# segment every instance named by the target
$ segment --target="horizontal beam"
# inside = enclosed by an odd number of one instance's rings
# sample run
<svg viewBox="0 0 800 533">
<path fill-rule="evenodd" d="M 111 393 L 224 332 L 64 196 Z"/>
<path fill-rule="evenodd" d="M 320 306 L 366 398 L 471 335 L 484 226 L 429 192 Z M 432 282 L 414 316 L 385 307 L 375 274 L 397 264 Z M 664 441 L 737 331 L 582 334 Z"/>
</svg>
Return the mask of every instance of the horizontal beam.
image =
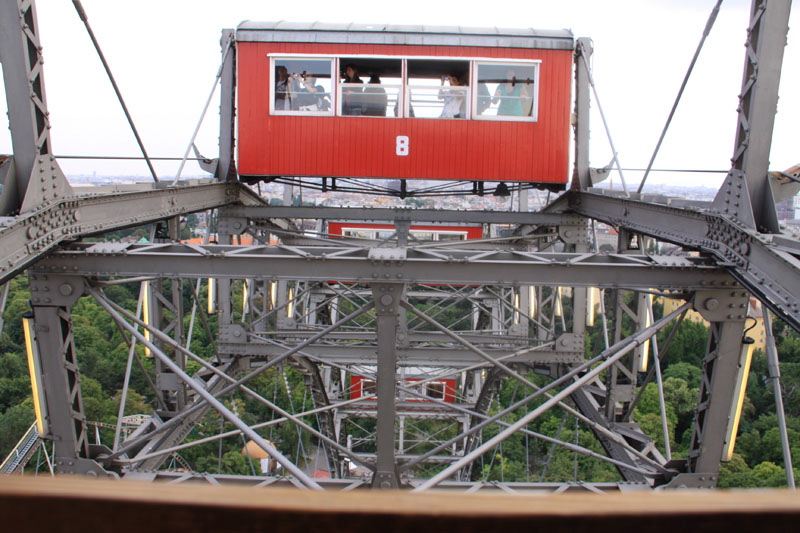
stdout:
<svg viewBox="0 0 800 533">
<path fill-rule="evenodd" d="M 454 346 L 438 348 L 417 346 L 407 348 L 397 347 L 397 365 L 419 367 L 466 368 L 482 362 L 472 351 Z M 344 344 L 338 345 L 312 345 L 303 349 L 303 353 L 310 355 L 317 359 L 344 365 L 376 365 L 376 347 L 372 345 L 357 346 Z M 502 359 L 504 363 L 553 364 L 580 364 L 586 359 L 582 353 L 545 349 Z M 282 355 L 287 348 L 268 344 L 254 343 L 242 344 L 220 343 L 219 353 L 227 355 L 256 358 L 266 361 Z M 512 352 L 508 349 L 502 350 L 488 348 L 481 346 L 482 350 L 496 358 L 502 358 Z"/>
<path fill-rule="evenodd" d="M 442 252 L 397 248 L 347 248 L 331 246 L 304 247 L 105 243 L 74 243 L 61 248 L 36 266 L 36 273 L 105 277 L 145 275 L 190 278 L 205 277 L 272 280 L 283 279 L 371 283 L 375 282 L 498 285 L 552 285 L 693 290 L 736 287 L 730 275 L 710 261 L 698 257 L 641 256 L 614 254 L 533 253 L 529 252 L 449 250 Z"/>
<path fill-rule="evenodd" d="M 796 330 L 800 331 L 800 259 L 797 254 L 800 250 L 797 240 L 785 236 L 766 235 L 747 229 L 722 215 L 705 211 L 695 211 L 590 193 L 571 191 L 550 207 L 550 211 L 563 211 L 577 214 L 705 253 L 712 257 L 719 267 L 724 268 L 753 294 Z"/>
<path fill-rule="evenodd" d="M 0 227 L 0 283 L 4 283 L 51 250 L 63 241 L 72 240 L 85 236 L 153 222 L 176 216 L 214 208 L 239 202 L 255 204 L 261 201 L 246 189 L 237 184 L 220 183 L 215 181 L 205 184 L 154 189 L 146 192 L 120 193 L 65 199 L 21 216 L 5 219 L 6 224 Z"/>
<path fill-rule="evenodd" d="M 414 223 L 488 224 L 515 224 L 548 225 L 574 224 L 580 222 L 580 217 L 566 214 L 533 212 L 485 211 L 467 211 L 432 209 L 390 208 L 358 208 L 313 206 L 315 207 L 267 206 L 233 206 L 223 210 L 221 215 L 254 219 L 313 219 L 392 223 L 396 221 L 410 221 Z"/>
</svg>

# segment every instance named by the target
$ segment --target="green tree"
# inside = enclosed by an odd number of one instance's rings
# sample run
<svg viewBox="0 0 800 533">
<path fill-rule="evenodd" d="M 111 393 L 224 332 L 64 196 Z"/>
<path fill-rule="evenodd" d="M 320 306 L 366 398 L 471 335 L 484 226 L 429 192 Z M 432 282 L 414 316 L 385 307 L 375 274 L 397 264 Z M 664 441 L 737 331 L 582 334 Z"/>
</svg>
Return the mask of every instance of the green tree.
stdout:
<svg viewBox="0 0 800 533">
<path fill-rule="evenodd" d="M 706 351 L 708 335 L 708 327 L 701 323 L 688 320 L 684 320 L 675 335 L 668 347 L 665 356 L 665 362 L 669 365 L 681 362 L 685 362 L 700 368 Z M 659 335 L 659 346 L 665 346 L 668 331 L 662 330 Z"/>
<path fill-rule="evenodd" d="M 7 409 L 0 418 L 0 458 L 4 459 L 17 443 L 19 439 L 23 436 L 35 420 L 35 417 L 32 400 L 28 398 L 19 404 Z"/>
</svg>

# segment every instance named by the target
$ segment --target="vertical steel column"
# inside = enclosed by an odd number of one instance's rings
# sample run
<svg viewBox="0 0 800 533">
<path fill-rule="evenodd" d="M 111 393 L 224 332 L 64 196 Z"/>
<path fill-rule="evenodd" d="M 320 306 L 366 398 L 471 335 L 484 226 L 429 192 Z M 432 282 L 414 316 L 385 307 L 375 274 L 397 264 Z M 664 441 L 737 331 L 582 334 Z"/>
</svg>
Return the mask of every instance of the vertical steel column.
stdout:
<svg viewBox="0 0 800 533">
<path fill-rule="evenodd" d="M 216 278 L 217 288 L 217 300 L 218 326 L 221 340 L 223 330 L 232 324 L 233 319 L 232 298 L 232 279 L 225 277 Z M 225 208 L 217 211 L 217 239 L 219 244 L 224 245 L 231 245 L 233 242 L 233 236 L 241 234 L 247 226 L 247 220 L 239 218 L 227 216 Z"/>
<path fill-rule="evenodd" d="M 403 284 L 388 284 L 378 283 L 371 286 L 377 317 L 378 367 L 376 388 L 377 392 L 377 428 L 376 432 L 377 446 L 377 468 L 372 481 L 372 488 L 386 489 L 399 487 L 399 480 L 395 460 L 396 403 L 396 381 L 398 308 L 404 289 Z"/>
<path fill-rule="evenodd" d="M 732 167 L 714 201 L 714 208 L 719 212 L 736 218 L 750 228 L 767 233 L 780 233 L 777 216 L 768 176 L 769 156 L 778 98 L 781 69 L 788 31 L 788 23 L 792 0 L 753 0 L 746 44 L 746 54 Z"/>
<path fill-rule="evenodd" d="M 736 439 L 736 434 L 726 435 L 730 423 L 731 409 L 737 394 L 737 385 L 743 344 L 742 340 L 749 299 L 748 293 L 740 289 L 716 294 L 712 292 L 697 293 L 695 297 L 695 307 L 706 319 L 711 321 L 707 354 L 704 359 L 700 395 L 696 412 L 693 432 L 687 457 L 689 472 L 706 475 L 715 486 L 724 448 L 730 439 Z"/>
<path fill-rule="evenodd" d="M 33 339 L 41 361 L 41 375 L 36 378 L 44 391 L 49 433 L 41 437 L 53 440 L 56 471 L 60 473 L 108 475 L 98 464 L 91 460 L 93 446 L 89 442 L 80 386 L 80 376 L 74 343 L 70 308 L 82 293 L 79 280 L 63 278 L 56 276 L 32 275 L 30 279 L 31 301 L 33 308 Z"/>
<path fill-rule="evenodd" d="M 166 334 L 171 334 L 173 339 L 180 345 L 184 345 L 184 319 L 182 280 L 178 278 L 157 278 L 149 282 L 148 307 L 149 325 Z M 156 383 L 168 405 L 168 412 L 162 414 L 169 417 L 182 410 L 187 402 L 187 388 L 169 368 L 162 364 L 161 360 L 155 359 Z M 176 216 L 166 221 L 166 227 L 161 225 L 156 229 L 155 242 L 175 242 L 179 240 L 179 220 Z M 179 367 L 185 370 L 186 358 L 182 353 L 172 351 L 172 356 Z M 163 350 L 164 346 L 161 341 L 155 340 L 154 344 Z M 169 287 L 167 296 L 163 289 L 165 280 Z M 164 309 L 168 310 L 169 314 L 165 313 Z M 170 314 L 171 318 L 166 320 Z"/>
<path fill-rule="evenodd" d="M 787 476 L 787 486 L 792 489 L 796 488 L 794 475 L 791 449 L 788 436 L 782 392 L 782 387 L 780 377 L 780 366 L 774 338 L 772 331 L 772 325 L 769 311 L 766 307 L 762 305 L 763 315 L 763 323 L 766 334 L 766 351 L 768 362 L 768 370 L 769 376 L 767 381 L 772 383 L 774 393 L 777 419 L 780 432 L 782 452 L 784 460 L 784 465 Z"/>
<path fill-rule="evenodd" d="M 575 121 L 573 125 L 575 140 L 575 161 L 572 180 L 571 189 L 586 190 L 592 186 L 589 165 L 589 133 L 590 97 L 591 93 L 589 73 L 587 67 L 590 63 L 593 50 L 591 39 L 585 38 L 579 38 L 576 44 L 575 53 L 575 85 L 576 89 L 575 100 Z"/>
<path fill-rule="evenodd" d="M 11 282 L 10 281 L 2 285 L 2 289 L 0 289 L 0 334 L 1 336 L 4 328 L 4 315 Z"/>
<path fill-rule="evenodd" d="M 73 342 L 71 316 L 68 309 L 63 307 L 34 307 L 35 338 L 41 355 L 43 380 L 49 418 L 50 437 L 54 442 L 56 469 L 60 472 L 71 472 L 75 459 L 88 457 L 88 441 L 79 382 L 80 378 Z"/>
<path fill-rule="evenodd" d="M 221 99 L 220 110 L 219 161 L 216 176 L 219 180 L 235 181 L 238 175 L 235 163 L 235 102 L 236 78 L 235 74 L 237 45 L 235 39 L 235 32 L 231 30 L 225 30 L 222 35 L 221 43 L 224 60 L 222 67 L 220 86 Z"/>
<path fill-rule="evenodd" d="M 0 215 L 10 215 L 31 210 L 48 201 L 53 201 L 72 194 L 71 188 L 52 154 L 49 118 L 47 107 L 43 74 L 42 48 L 39 38 L 35 4 L 32 0 L 1 0 L 0 5 L 0 59 L 2 65 L 14 159 L 13 172 L 7 174 L 0 199 Z"/>
</svg>

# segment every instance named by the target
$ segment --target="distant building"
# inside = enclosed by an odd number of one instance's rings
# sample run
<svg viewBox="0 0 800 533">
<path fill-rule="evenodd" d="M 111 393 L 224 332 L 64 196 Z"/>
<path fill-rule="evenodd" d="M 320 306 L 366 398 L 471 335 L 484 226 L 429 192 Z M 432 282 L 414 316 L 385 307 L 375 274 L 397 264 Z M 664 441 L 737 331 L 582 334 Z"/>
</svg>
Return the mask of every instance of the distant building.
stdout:
<svg viewBox="0 0 800 533">
<path fill-rule="evenodd" d="M 797 195 L 792 199 L 793 215 L 792 219 L 796 220 L 800 220 L 800 195 Z"/>
<path fill-rule="evenodd" d="M 796 210 L 798 206 L 797 201 L 797 196 L 780 202 L 779 201 L 776 205 L 778 220 L 783 221 L 796 219 Z"/>
</svg>

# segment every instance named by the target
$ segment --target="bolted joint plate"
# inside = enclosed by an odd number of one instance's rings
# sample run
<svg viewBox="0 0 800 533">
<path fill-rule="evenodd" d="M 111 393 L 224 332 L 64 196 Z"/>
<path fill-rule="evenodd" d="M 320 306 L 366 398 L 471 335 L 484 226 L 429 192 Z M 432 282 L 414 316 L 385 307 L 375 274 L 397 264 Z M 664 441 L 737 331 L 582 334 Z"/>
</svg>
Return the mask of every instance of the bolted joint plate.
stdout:
<svg viewBox="0 0 800 533">
<path fill-rule="evenodd" d="M 245 232 L 248 227 L 248 219 L 244 217 L 224 217 L 220 216 L 218 223 L 218 233 L 221 235 L 239 235 Z"/>
<path fill-rule="evenodd" d="M 697 489 L 714 489 L 717 487 L 718 477 L 715 473 L 681 473 L 673 478 L 669 483 L 659 488 L 662 490 L 674 490 Z"/>
<path fill-rule="evenodd" d="M 374 473 L 372 488 L 377 489 L 395 489 L 399 488 L 398 478 L 396 474 L 392 472 L 379 472 Z"/>
<path fill-rule="evenodd" d="M 246 329 L 240 324 L 228 324 L 230 325 L 220 326 L 219 331 L 219 339 L 221 343 L 238 344 L 243 343 L 247 343 L 248 338 Z"/>
<path fill-rule="evenodd" d="M 48 306 L 71 307 L 84 293 L 84 285 L 83 278 L 72 276 L 66 276 L 34 273 L 29 276 L 31 299 L 31 303 L 34 307 L 39 306 Z"/>
<path fill-rule="evenodd" d="M 560 239 L 567 244 L 575 244 L 580 245 L 589 243 L 589 227 L 587 222 L 577 224 L 561 224 L 558 229 Z"/>
<path fill-rule="evenodd" d="M 565 333 L 556 338 L 554 350 L 558 352 L 576 352 L 583 353 L 585 344 L 583 335 L 569 333 Z"/>
<path fill-rule="evenodd" d="M 407 248 L 381 248 L 375 247 L 369 249 L 368 257 L 370 260 L 387 261 L 404 261 L 407 257 Z"/>
<path fill-rule="evenodd" d="M 713 290 L 697 291 L 694 296 L 692 301 L 694 309 L 706 320 L 710 322 L 742 321 L 746 319 L 748 310 L 749 300 L 749 293 L 741 289 L 729 289 L 725 290 Z"/>
</svg>

